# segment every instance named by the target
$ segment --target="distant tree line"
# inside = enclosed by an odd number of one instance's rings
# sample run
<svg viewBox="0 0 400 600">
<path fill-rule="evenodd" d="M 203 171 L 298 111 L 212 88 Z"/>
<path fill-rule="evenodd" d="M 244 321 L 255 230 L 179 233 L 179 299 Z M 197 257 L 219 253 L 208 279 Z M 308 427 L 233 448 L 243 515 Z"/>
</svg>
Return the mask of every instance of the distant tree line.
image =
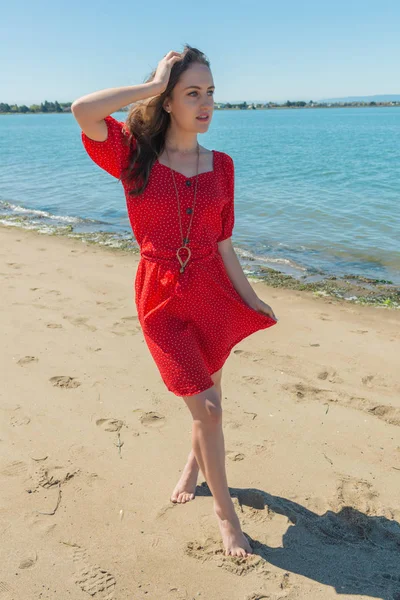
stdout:
<svg viewBox="0 0 400 600">
<path fill-rule="evenodd" d="M 4 103 L 0 103 L 0 113 L 57 113 L 70 112 L 71 102 L 67 103 L 49 102 L 47 100 L 39 105 L 37 104 L 33 104 L 29 106 Z"/>
<path fill-rule="evenodd" d="M 376 101 L 366 102 L 359 101 L 353 102 L 340 102 L 320 103 L 310 100 L 308 103 L 304 101 L 293 101 L 288 101 L 282 104 L 272 102 L 262 103 L 252 103 L 248 104 L 246 101 L 238 103 L 215 103 L 215 109 L 234 109 L 243 110 L 254 109 L 293 108 L 315 108 L 346 107 L 385 106 L 400 106 L 400 101 L 382 102 L 374 102 Z M 56 102 L 49 102 L 46 100 L 39 105 L 33 104 L 29 106 L 4 103 L 0 103 L 0 114 L 35 113 L 66 113 L 71 112 L 71 108 L 72 102 L 62 103 Z M 121 108 L 121 111 L 129 111 L 129 106 Z"/>
</svg>

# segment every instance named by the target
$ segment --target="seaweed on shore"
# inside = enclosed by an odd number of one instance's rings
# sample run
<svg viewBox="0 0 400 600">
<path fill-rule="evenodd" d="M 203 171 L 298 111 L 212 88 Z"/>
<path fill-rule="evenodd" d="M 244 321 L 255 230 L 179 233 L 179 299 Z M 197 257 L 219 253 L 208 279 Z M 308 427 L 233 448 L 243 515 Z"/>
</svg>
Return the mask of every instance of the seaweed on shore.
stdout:
<svg viewBox="0 0 400 600">
<path fill-rule="evenodd" d="M 390 308 L 400 308 L 400 287 L 393 285 L 392 281 L 375 279 L 359 275 L 333 276 L 327 276 L 318 281 L 308 282 L 308 283 L 277 270 L 268 267 L 260 266 L 258 276 L 248 277 L 257 281 L 262 281 L 271 287 L 282 288 L 312 292 L 316 296 L 329 296 L 338 300 L 353 302 L 359 304 L 365 304 Z"/>
</svg>

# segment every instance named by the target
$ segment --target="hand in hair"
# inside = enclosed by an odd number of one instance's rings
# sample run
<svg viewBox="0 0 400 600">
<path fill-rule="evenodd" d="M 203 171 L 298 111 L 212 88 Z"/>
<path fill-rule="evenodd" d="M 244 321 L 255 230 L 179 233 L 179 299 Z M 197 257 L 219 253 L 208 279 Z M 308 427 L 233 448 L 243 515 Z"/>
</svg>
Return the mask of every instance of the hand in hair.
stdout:
<svg viewBox="0 0 400 600">
<path fill-rule="evenodd" d="M 182 59 L 182 53 L 171 51 L 169 51 L 159 63 L 154 76 L 153 83 L 157 84 L 160 88 L 160 93 L 164 92 L 167 87 L 171 71 L 172 66 L 177 62 Z"/>
</svg>

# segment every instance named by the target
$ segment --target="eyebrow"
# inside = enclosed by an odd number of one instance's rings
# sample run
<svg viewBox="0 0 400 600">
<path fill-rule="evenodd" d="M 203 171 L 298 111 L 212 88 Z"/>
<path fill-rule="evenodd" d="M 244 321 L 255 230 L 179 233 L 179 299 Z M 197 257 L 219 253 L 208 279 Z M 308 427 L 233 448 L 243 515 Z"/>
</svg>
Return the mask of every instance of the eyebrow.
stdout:
<svg viewBox="0 0 400 600">
<path fill-rule="evenodd" d="M 192 86 L 187 86 L 187 87 L 183 89 L 187 90 L 185 89 L 195 88 L 200 90 L 201 88 L 200 86 L 194 85 L 190 85 Z M 215 90 L 215 86 L 213 85 L 212 85 L 207 88 L 207 89 L 214 88 Z"/>
</svg>

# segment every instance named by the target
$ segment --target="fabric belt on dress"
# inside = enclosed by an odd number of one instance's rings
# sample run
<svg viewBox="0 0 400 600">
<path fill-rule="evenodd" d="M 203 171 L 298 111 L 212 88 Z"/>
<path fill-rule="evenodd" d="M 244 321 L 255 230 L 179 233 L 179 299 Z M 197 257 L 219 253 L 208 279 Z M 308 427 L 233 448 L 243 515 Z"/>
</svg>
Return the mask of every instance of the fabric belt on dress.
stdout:
<svg viewBox="0 0 400 600">
<path fill-rule="evenodd" d="M 193 276 L 192 274 L 194 267 L 198 266 L 205 267 L 207 262 L 215 258 L 219 254 L 218 247 L 212 249 L 210 254 L 201 257 L 191 256 L 187 264 L 183 273 L 180 273 L 181 266 L 176 255 L 175 257 L 167 258 L 161 257 L 153 254 L 151 255 L 140 252 L 140 256 L 147 261 L 158 263 L 169 267 L 160 281 L 161 285 L 175 284 L 173 286 L 174 294 L 181 296 L 188 288 L 190 280 Z"/>
</svg>

